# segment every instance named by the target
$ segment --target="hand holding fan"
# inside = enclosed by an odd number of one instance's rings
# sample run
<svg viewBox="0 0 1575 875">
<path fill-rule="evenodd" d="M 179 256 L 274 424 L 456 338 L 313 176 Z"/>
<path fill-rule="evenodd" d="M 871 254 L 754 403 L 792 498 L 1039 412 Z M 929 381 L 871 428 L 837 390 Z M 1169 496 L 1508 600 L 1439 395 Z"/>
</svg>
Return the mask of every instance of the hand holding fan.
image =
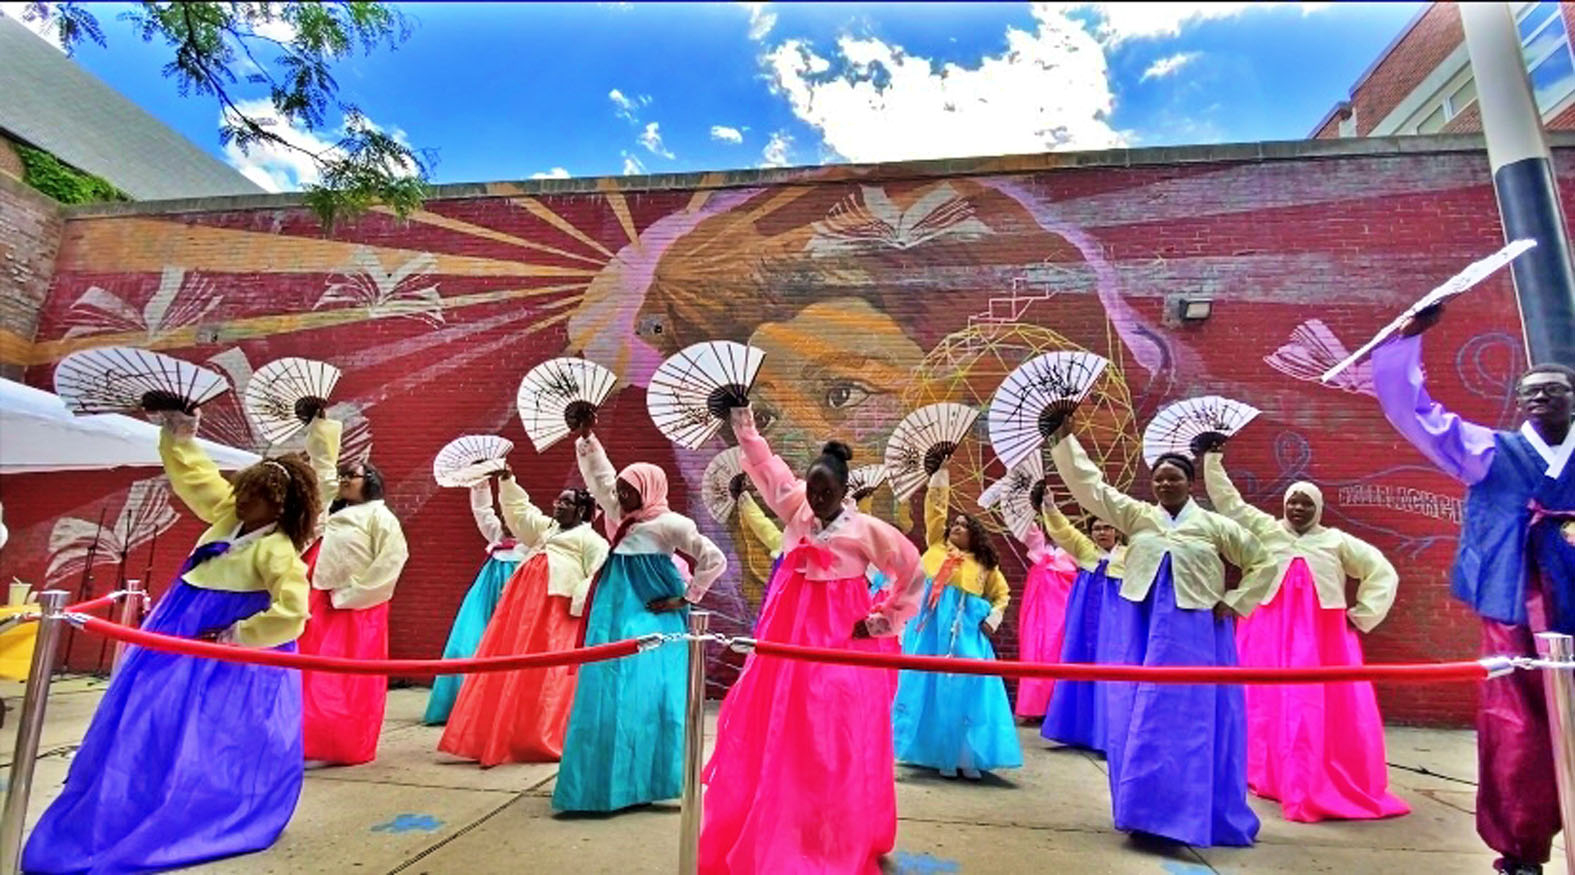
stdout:
<svg viewBox="0 0 1575 875">
<path fill-rule="evenodd" d="M 271 444 L 278 444 L 306 425 L 327 407 L 327 401 L 341 376 L 340 370 L 329 364 L 308 359 L 291 357 L 279 359 L 263 366 L 252 375 L 243 392 L 243 406 L 259 435 Z"/>
<path fill-rule="evenodd" d="M 1483 281 L 1522 254 L 1536 246 L 1534 239 L 1523 239 L 1509 243 L 1493 254 L 1469 265 L 1465 269 L 1431 291 L 1409 307 L 1348 357 L 1332 367 L 1321 376 L 1321 382 L 1329 383 L 1343 371 L 1363 358 L 1395 332 L 1402 328 L 1410 318 L 1429 308 L 1466 291 Z"/>
<path fill-rule="evenodd" d="M 129 347 L 103 347 L 73 353 L 60 361 L 54 375 L 55 391 L 74 413 L 83 414 L 179 411 L 190 414 L 203 404 L 223 394 L 230 387 L 225 379 L 217 373 L 163 354 Z"/>
<path fill-rule="evenodd" d="M 709 341 L 689 346 L 664 361 L 652 376 L 646 391 L 648 412 L 657 428 L 674 443 L 689 449 L 697 449 L 717 433 L 729 417 L 731 409 L 748 405 L 748 396 L 764 357 L 764 351 L 731 341 Z"/>
<path fill-rule="evenodd" d="M 855 502 L 861 501 L 876 491 L 882 483 L 886 482 L 888 471 L 884 464 L 875 464 L 856 467 L 849 472 L 848 487 L 848 495 L 853 498 Z"/>
<path fill-rule="evenodd" d="M 997 455 L 1008 468 L 1012 469 L 1035 453 L 1087 396 L 1108 363 L 1106 359 L 1089 352 L 1056 351 L 1039 356 L 1014 369 L 1005 379 L 992 400 L 987 417 L 991 443 Z"/>
<path fill-rule="evenodd" d="M 616 383 L 616 376 L 604 367 L 583 358 L 561 357 L 543 362 L 531 369 L 521 381 L 517 394 L 517 408 L 527 435 L 538 452 L 543 452 L 568 435 L 593 421 L 597 408 L 608 398 Z"/>
<path fill-rule="evenodd" d="M 994 483 L 980 495 L 978 502 L 982 507 L 993 508 L 999 513 L 1014 536 L 1022 540 L 1036 523 L 1041 512 L 1032 499 L 1037 487 L 1044 482 L 1045 475 L 1041 454 L 1035 451 L 1017 466 L 1009 470 L 1006 476 Z"/>
<path fill-rule="evenodd" d="M 490 435 L 466 435 L 453 440 L 442 448 L 433 461 L 433 476 L 438 485 L 449 488 L 472 486 L 496 472 L 507 470 L 506 456 L 513 450 L 512 442 L 502 437 Z"/>
<path fill-rule="evenodd" d="M 1195 459 L 1202 451 L 1220 446 L 1259 415 L 1259 411 L 1247 404 L 1219 396 L 1204 396 L 1171 403 L 1159 411 L 1144 431 L 1143 448 L 1145 461 L 1151 468 L 1160 456 L 1170 452 Z"/>
<path fill-rule="evenodd" d="M 940 468 L 954 451 L 977 419 L 978 409 L 954 402 L 943 402 L 926 406 L 912 412 L 899 423 L 888 441 L 885 457 L 885 465 L 893 491 L 899 501 L 906 501 Z"/>
<path fill-rule="evenodd" d="M 726 523 L 734 513 L 739 498 L 748 485 L 749 478 L 742 468 L 741 448 L 733 447 L 718 454 L 708 464 L 703 475 L 702 500 L 713 519 L 719 523 Z"/>
</svg>

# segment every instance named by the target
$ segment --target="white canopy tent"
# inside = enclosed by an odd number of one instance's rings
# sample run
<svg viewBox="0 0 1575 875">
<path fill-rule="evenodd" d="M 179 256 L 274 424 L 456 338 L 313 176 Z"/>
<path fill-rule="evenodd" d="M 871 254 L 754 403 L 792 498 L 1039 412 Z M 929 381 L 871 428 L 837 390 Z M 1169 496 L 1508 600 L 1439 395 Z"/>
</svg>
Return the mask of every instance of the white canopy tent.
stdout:
<svg viewBox="0 0 1575 875">
<path fill-rule="evenodd" d="M 0 474 L 85 470 L 101 470 L 125 467 L 159 467 L 158 426 L 129 416 L 114 414 L 76 416 L 69 412 L 63 400 L 52 393 L 0 378 Z M 198 443 L 221 469 L 234 470 L 256 463 L 261 458 L 254 453 L 200 439 Z"/>
</svg>

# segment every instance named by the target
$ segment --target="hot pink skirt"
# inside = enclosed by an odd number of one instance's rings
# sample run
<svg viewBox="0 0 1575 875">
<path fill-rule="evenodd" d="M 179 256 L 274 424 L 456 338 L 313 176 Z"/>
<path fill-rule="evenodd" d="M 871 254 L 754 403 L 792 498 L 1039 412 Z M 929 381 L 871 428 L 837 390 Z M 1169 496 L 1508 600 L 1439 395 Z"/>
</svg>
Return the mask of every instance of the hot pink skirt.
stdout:
<svg viewBox="0 0 1575 875">
<path fill-rule="evenodd" d="M 1076 574 L 1076 566 L 1071 566 L 1069 573 L 1063 573 L 1049 559 L 1035 564 L 1028 572 L 1024 587 L 1018 623 L 1019 641 L 1019 659 L 1028 662 L 1058 662 L 1061 655 L 1068 597 Z M 1018 683 L 1015 713 L 1021 717 L 1044 718 L 1055 684 L 1053 679 L 1023 678 Z"/>
</svg>

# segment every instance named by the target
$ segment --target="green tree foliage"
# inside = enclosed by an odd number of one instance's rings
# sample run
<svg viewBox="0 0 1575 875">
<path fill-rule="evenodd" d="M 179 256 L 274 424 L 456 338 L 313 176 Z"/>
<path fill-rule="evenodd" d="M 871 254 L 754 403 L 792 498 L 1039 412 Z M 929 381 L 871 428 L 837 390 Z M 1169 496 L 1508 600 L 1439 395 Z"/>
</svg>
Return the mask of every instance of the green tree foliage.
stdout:
<svg viewBox="0 0 1575 875">
<path fill-rule="evenodd" d="M 220 141 L 246 151 L 264 145 L 306 154 L 318 168 L 320 180 L 305 186 L 307 203 L 327 228 L 374 205 L 386 205 L 403 217 L 421 205 L 433 156 L 427 149 L 419 152 L 370 122 L 357 106 L 342 99 L 330 69 L 334 62 L 355 52 L 397 47 L 411 34 L 407 19 L 388 4 L 377 2 L 141 2 L 121 15 L 147 43 L 164 43 L 174 55 L 162 70 L 184 96 L 192 94 L 215 98 L 221 109 Z M 54 24 L 68 53 L 85 39 L 105 47 L 106 39 L 91 2 L 31 2 L 23 17 Z M 266 89 L 274 113 L 263 116 L 242 111 L 245 89 Z M 288 126 L 314 132 L 334 142 L 328 148 L 314 148 L 288 136 Z"/>
<path fill-rule="evenodd" d="M 63 204 L 77 204 L 131 200 L 125 195 L 104 179 L 66 164 L 50 153 L 13 141 L 12 146 L 20 158 L 24 168 L 23 182 Z"/>
</svg>

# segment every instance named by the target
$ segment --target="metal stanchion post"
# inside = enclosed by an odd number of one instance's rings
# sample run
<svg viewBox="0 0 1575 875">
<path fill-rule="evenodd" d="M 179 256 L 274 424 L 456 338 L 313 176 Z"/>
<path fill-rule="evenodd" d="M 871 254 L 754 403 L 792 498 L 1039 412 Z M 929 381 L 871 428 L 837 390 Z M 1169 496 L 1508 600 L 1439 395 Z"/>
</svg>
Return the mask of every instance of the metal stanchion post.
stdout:
<svg viewBox="0 0 1575 875">
<path fill-rule="evenodd" d="M 52 676 L 55 669 L 58 645 L 65 620 L 62 612 L 69 594 L 62 590 L 47 590 L 40 595 L 41 617 L 20 712 L 15 745 L 0 823 L 0 872 L 10 875 L 20 872 L 22 841 L 31 787 Z"/>
<path fill-rule="evenodd" d="M 121 602 L 116 620 L 120 625 L 134 627 L 140 624 L 144 594 L 142 581 L 128 578 L 125 582 L 125 593 Z M 111 673 L 111 677 L 119 671 L 127 646 L 124 642 L 116 641 Z"/>
<path fill-rule="evenodd" d="M 1539 655 L 1546 661 L 1565 664 L 1566 668 L 1542 669 L 1557 785 L 1564 824 L 1575 824 L 1575 637 L 1557 633 L 1539 633 L 1535 636 Z M 1565 846 L 1566 872 L 1575 875 L 1575 844 L 1566 836 Z"/>
<path fill-rule="evenodd" d="M 708 632 L 710 613 L 693 609 L 689 615 L 688 630 L 692 637 L 688 643 L 689 655 L 681 809 L 680 875 L 693 875 L 697 872 L 702 800 L 701 775 L 703 762 L 706 640 L 699 638 Z"/>
</svg>

